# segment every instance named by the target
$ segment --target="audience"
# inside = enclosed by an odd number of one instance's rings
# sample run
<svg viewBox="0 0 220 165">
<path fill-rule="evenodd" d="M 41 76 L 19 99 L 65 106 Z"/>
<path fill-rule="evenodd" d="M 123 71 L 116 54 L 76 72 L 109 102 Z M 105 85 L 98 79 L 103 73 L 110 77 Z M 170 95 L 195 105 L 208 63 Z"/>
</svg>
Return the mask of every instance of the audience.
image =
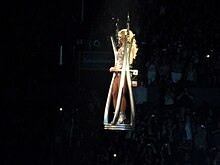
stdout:
<svg viewBox="0 0 220 165">
<path fill-rule="evenodd" d="M 81 127 L 88 127 L 90 129 L 81 130 L 82 134 L 80 136 L 76 137 L 78 142 L 78 146 L 72 146 L 76 147 L 78 158 L 82 157 L 82 159 L 78 159 L 79 164 L 135 164 L 156 164 L 160 165 L 173 164 L 202 164 L 207 165 L 217 163 L 219 160 L 219 136 L 220 121 L 219 108 L 209 107 L 206 115 L 201 110 L 196 109 L 191 104 L 185 103 L 187 104 L 178 104 L 172 108 L 169 112 L 164 110 L 163 106 L 151 107 L 140 107 L 141 109 L 146 108 L 149 110 L 142 112 L 142 116 L 137 116 L 135 130 L 127 131 L 111 131 L 103 130 L 103 124 L 96 124 L 92 126 L 83 126 L 78 125 L 78 132 Z M 91 96 L 88 96 L 88 100 L 99 100 L 96 95 L 92 94 Z M 62 140 L 62 136 L 66 137 L 65 130 L 61 133 L 58 129 Z M 183 93 L 179 95 L 186 95 L 186 88 Z M 85 106 L 85 110 L 81 109 L 81 111 L 85 111 L 89 110 Z M 63 125 L 63 129 L 66 129 L 65 125 Z M 89 103 L 88 108 L 92 106 Z M 192 99 L 191 95 L 187 96 Z M 74 120 L 82 120 L 78 118 Z M 170 89 L 168 86 L 168 92 Z M 92 93 L 96 93 L 94 90 Z"/>
</svg>

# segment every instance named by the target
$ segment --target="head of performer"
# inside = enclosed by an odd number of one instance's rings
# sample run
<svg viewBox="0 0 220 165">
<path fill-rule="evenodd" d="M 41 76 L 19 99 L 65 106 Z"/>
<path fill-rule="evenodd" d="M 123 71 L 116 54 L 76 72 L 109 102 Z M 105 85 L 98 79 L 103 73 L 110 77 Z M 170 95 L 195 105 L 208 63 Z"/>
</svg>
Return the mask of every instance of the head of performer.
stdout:
<svg viewBox="0 0 220 165">
<path fill-rule="evenodd" d="M 129 44 L 131 44 L 131 49 L 130 60 L 130 64 L 134 63 L 133 62 L 133 58 L 134 59 L 136 58 L 138 49 L 135 38 L 134 39 L 135 34 L 130 30 L 129 29 L 129 33 L 128 35 L 128 31 L 127 29 L 123 29 L 119 31 L 118 34 L 118 39 L 121 45 L 124 45 L 125 43 L 125 36 L 127 40 L 128 45 Z M 133 37 L 133 41 L 132 39 Z"/>
</svg>

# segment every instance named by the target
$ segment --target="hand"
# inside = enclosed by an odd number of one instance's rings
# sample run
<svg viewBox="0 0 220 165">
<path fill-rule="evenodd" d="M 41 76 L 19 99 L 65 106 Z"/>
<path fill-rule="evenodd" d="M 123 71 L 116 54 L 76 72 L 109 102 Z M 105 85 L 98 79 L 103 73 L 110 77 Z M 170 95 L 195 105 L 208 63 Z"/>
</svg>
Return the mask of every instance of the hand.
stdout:
<svg viewBox="0 0 220 165">
<path fill-rule="evenodd" d="M 119 65 L 112 67 L 108 70 L 111 72 L 115 72 L 120 70 L 121 68 L 121 66 Z"/>
<path fill-rule="evenodd" d="M 114 71 L 114 67 L 110 67 L 109 71 L 112 72 Z"/>
<path fill-rule="evenodd" d="M 119 71 L 121 71 L 119 70 L 123 67 L 120 65 L 116 65 L 118 66 L 114 66 L 114 71 L 117 71 L 115 72 Z"/>
</svg>

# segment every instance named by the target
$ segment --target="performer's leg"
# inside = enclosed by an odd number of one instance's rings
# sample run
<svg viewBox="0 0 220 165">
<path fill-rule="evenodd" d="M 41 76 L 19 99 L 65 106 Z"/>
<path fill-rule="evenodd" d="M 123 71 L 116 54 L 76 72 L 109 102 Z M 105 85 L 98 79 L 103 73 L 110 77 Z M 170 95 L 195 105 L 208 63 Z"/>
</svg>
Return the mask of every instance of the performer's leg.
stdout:
<svg viewBox="0 0 220 165">
<path fill-rule="evenodd" d="M 119 89 L 120 81 L 120 76 L 116 76 L 114 80 L 112 94 L 113 99 L 113 103 L 114 109 L 116 108 L 117 98 Z M 121 106 L 121 110 L 119 111 L 124 112 L 125 112 L 127 104 L 126 100 L 126 96 L 127 84 L 125 80 L 122 94 Z"/>
<path fill-rule="evenodd" d="M 125 113 L 127 105 L 126 97 L 127 85 L 126 81 L 125 81 L 123 90 L 122 94 L 121 107 L 121 112 Z"/>
<path fill-rule="evenodd" d="M 123 89 L 122 94 L 121 106 L 120 109 L 121 107 L 120 112 L 118 123 L 121 124 L 125 123 L 126 117 L 126 113 L 125 113 L 127 105 L 126 96 L 127 84 L 125 80 Z"/>
<path fill-rule="evenodd" d="M 119 124 L 125 123 L 124 122 L 126 119 L 125 111 L 126 111 L 127 104 L 126 100 L 126 96 L 127 84 L 125 80 L 124 85 L 122 93 L 121 105 L 120 109 L 119 122 L 118 120 Z M 115 77 L 113 84 L 112 95 L 113 99 L 113 103 L 114 109 L 116 109 L 117 99 L 119 90 L 120 82 L 120 76 L 122 75 L 119 75 Z"/>
<path fill-rule="evenodd" d="M 114 109 L 116 109 L 117 98 L 119 89 L 120 80 L 119 76 L 116 76 L 114 79 L 112 92 L 113 102 Z"/>
</svg>

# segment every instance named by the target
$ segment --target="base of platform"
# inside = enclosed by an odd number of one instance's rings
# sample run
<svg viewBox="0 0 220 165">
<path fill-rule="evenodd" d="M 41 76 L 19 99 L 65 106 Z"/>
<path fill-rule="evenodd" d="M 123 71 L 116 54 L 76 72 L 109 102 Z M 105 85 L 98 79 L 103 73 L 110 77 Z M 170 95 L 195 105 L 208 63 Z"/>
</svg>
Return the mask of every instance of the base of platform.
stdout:
<svg viewBox="0 0 220 165">
<path fill-rule="evenodd" d="M 113 130 L 133 130 L 134 129 L 134 125 L 128 124 L 114 124 L 116 125 L 108 124 L 104 124 L 104 129 Z"/>
</svg>

